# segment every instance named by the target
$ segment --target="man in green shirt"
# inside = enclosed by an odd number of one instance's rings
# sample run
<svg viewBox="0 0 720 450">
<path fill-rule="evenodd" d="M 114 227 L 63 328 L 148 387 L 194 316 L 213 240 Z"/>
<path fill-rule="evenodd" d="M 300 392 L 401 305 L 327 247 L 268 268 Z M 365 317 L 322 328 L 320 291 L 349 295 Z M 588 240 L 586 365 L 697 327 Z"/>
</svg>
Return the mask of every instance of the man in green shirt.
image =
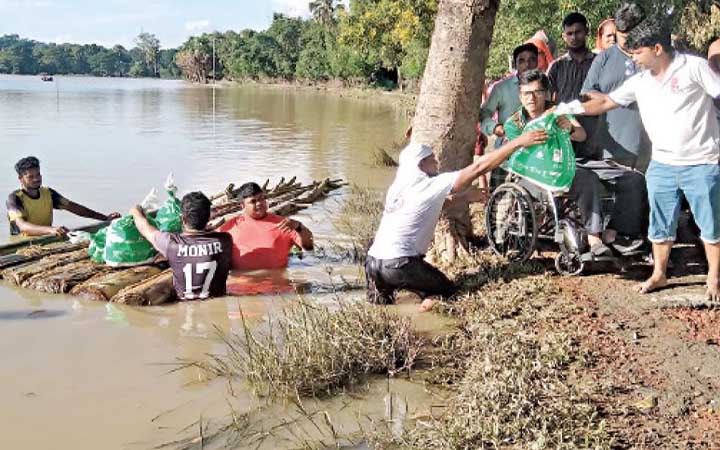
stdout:
<svg viewBox="0 0 720 450">
<path fill-rule="evenodd" d="M 496 136 L 494 148 L 499 148 L 509 140 L 505 137 L 504 125 L 505 121 L 522 106 L 519 97 L 518 79 L 525 71 L 536 69 L 538 64 L 538 49 L 533 43 L 527 43 L 515 48 L 513 52 L 513 62 L 516 73 L 496 83 L 485 102 L 481 107 L 479 118 L 481 131 L 485 136 Z M 499 185 L 505 177 L 506 173 L 502 168 L 491 171 L 491 188 Z"/>
<path fill-rule="evenodd" d="M 519 96 L 518 79 L 522 73 L 537 68 L 538 60 L 538 49 L 534 44 L 526 43 L 516 48 L 513 52 L 513 63 L 516 69 L 516 73 L 497 83 L 493 88 L 488 98 L 481 108 L 480 113 L 481 131 L 488 136 L 494 135 L 498 138 L 494 148 L 499 148 L 503 143 L 505 135 L 503 125 L 505 121 L 521 107 Z M 497 112 L 497 120 L 493 119 Z"/>
</svg>

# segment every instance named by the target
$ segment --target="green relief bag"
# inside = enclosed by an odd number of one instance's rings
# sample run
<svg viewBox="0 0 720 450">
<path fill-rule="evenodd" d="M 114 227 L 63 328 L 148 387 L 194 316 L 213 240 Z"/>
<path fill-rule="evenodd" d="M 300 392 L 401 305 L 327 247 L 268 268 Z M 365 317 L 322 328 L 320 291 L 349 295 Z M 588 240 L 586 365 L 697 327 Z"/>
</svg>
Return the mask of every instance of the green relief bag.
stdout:
<svg viewBox="0 0 720 450">
<path fill-rule="evenodd" d="M 157 212 L 155 219 L 156 225 L 159 230 L 171 233 L 178 233 L 182 232 L 182 209 L 180 200 L 175 195 L 176 188 L 173 186 L 167 189 L 168 198 L 162 207 Z"/>
<path fill-rule="evenodd" d="M 144 238 L 137 229 L 132 216 L 125 216 L 112 222 L 107 231 L 103 258 L 106 264 L 115 267 L 126 267 L 146 264 L 151 262 L 155 259 L 157 252 L 149 241 Z M 157 210 L 155 217 L 147 217 L 150 224 L 161 231 L 173 233 L 178 233 L 182 231 L 182 223 L 181 202 L 176 196 L 177 189 L 171 173 L 165 183 L 168 198 L 161 208 Z M 142 203 L 144 210 L 153 209 L 156 202 L 156 198 L 154 189 Z"/>
<path fill-rule="evenodd" d="M 90 242 L 88 250 L 91 260 L 98 263 L 104 263 L 104 250 L 105 246 L 108 227 L 104 227 L 90 237 Z"/>
<path fill-rule="evenodd" d="M 560 192 L 569 190 L 572 184 L 576 168 L 576 161 L 569 133 L 557 126 L 556 119 L 559 115 L 556 110 L 533 120 L 527 123 L 522 132 L 543 129 L 548 133 L 548 139 L 545 143 L 522 148 L 513 153 L 503 165 L 505 169 L 526 179 L 531 182 L 552 192 Z"/>
<path fill-rule="evenodd" d="M 145 239 L 136 228 L 133 218 L 128 215 L 115 220 L 111 224 L 107 229 L 105 246 L 103 254 L 103 258 L 106 264 L 113 267 L 126 267 L 145 264 L 152 262 L 158 253 L 149 242 Z M 154 225 L 154 221 L 149 218 L 150 223 Z"/>
</svg>

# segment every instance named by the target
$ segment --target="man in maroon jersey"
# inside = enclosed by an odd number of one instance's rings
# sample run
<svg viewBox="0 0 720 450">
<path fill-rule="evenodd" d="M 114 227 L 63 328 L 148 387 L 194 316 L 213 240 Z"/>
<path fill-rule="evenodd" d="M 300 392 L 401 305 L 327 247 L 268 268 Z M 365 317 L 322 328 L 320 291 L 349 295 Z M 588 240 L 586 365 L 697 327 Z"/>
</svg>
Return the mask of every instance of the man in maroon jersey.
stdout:
<svg viewBox="0 0 720 450">
<path fill-rule="evenodd" d="M 173 283 L 179 299 L 184 300 L 206 299 L 210 297 L 222 296 L 226 294 L 226 282 L 230 268 L 232 251 L 232 238 L 228 233 L 207 231 L 206 227 L 211 211 L 211 202 L 202 192 L 191 192 L 182 198 L 182 211 L 183 233 L 169 233 L 160 231 L 150 224 L 140 206 L 133 207 L 130 212 L 140 233 L 162 254 L 167 258 L 173 273 Z"/>
</svg>

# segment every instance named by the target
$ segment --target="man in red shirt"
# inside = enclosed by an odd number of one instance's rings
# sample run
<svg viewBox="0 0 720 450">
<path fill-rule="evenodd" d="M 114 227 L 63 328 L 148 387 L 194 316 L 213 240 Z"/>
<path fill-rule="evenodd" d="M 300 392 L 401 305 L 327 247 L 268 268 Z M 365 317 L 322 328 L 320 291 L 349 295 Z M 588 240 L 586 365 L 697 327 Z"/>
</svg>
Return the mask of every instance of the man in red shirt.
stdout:
<svg viewBox="0 0 720 450">
<path fill-rule="evenodd" d="M 265 194 L 257 183 L 250 182 L 240 186 L 240 196 L 243 200 L 244 206 L 243 215 L 231 219 L 220 227 L 219 231 L 229 233 L 232 237 L 233 244 L 232 253 L 232 268 L 238 270 L 251 270 L 283 268 L 287 266 L 289 253 L 293 245 L 297 246 L 305 250 L 313 250 L 313 233 L 298 221 L 269 213 Z"/>
</svg>

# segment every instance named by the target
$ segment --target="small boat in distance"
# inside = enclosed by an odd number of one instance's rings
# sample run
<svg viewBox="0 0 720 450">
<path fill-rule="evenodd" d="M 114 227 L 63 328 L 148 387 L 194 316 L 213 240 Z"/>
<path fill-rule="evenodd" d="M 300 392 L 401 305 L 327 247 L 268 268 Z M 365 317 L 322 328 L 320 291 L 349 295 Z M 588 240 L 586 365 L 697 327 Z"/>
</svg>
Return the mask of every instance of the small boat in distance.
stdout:
<svg viewBox="0 0 720 450">
<path fill-rule="evenodd" d="M 51 82 L 53 81 L 53 77 L 52 75 L 44 74 L 40 74 L 41 76 L 41 80 L 45 82 Z"/>
</svg>

